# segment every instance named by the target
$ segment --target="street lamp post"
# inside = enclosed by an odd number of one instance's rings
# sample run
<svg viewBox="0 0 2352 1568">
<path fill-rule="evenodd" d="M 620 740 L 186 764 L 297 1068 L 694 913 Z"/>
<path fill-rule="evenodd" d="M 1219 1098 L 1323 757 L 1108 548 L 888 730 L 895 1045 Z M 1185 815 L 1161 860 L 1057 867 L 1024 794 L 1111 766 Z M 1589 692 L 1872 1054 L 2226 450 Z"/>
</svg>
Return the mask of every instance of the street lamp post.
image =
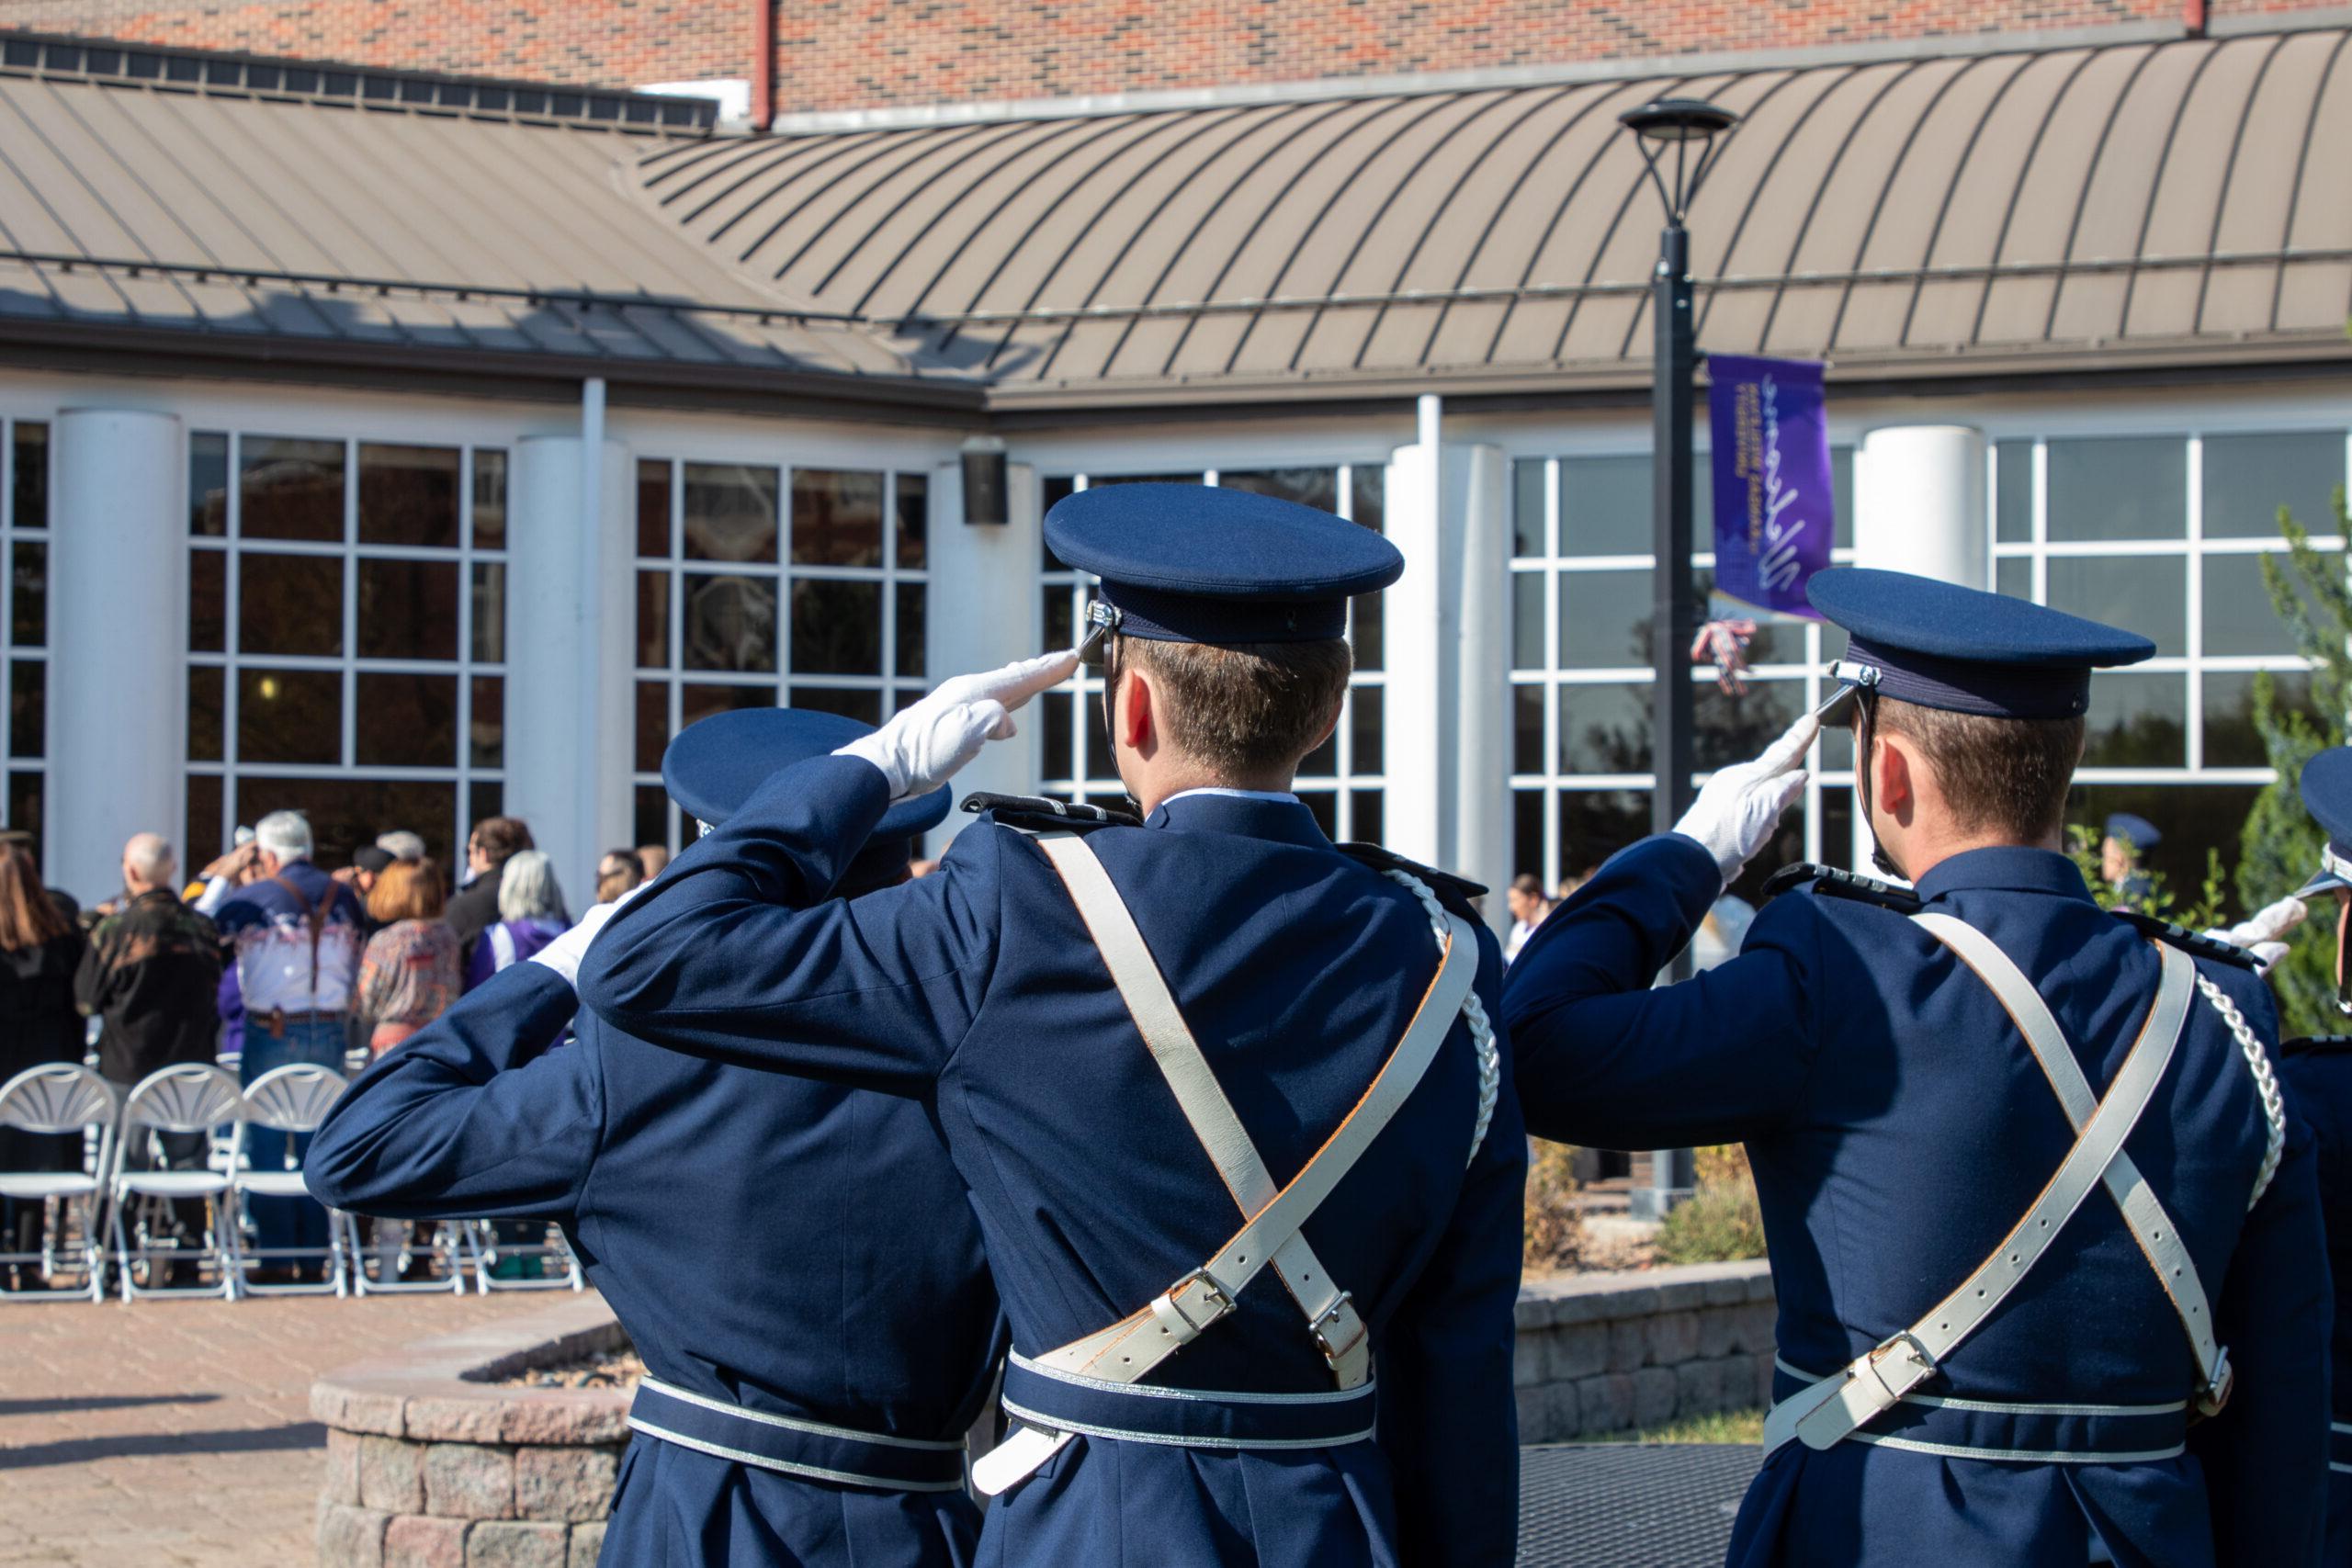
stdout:
<svg viewBox="0 0 2352 1568">
<path fill-rule="evenodd" d="M 1666 98 L 1626 111 L 1618 118 L 1634 135 L 1668 217 L 1654 277 L 1653 479 L 1653 831 L 1670 832 L 1690 804 L 1694 766 L 1694 711 L 1688 648 L 1699 624 L 1690 562 L 1693 545 L 1693 381 L 1696 355 L 1687 211 L 1737 117 L 1700 100 Z M 1689 1150 L 1658 1150 L 1652 1153 L 1650 1185 L 1631 1194 L 1635 1217 L 1659 1219 L 1694 1186 L 1692 1158 Z M 1690 974 L 1688 949 L 1673 961 L 1670 977 L 1679 980 Z"/>
</svg>

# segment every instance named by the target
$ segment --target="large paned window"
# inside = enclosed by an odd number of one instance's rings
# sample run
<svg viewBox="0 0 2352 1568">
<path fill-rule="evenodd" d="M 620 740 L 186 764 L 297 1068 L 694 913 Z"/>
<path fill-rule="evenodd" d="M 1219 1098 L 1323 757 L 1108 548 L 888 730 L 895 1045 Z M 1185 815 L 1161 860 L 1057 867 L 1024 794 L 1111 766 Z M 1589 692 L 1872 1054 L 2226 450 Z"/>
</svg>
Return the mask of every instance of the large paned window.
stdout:
<svg viewBox="0 0 2352 1568">
<path fill-rule="evenodd" d="M 288 807 L 307 813 L 326 864 L 396 827 L 420 832 L 445 864 L 477 819 L 499 813 L 503 796 L 507 454 L 502 448 L 413 445 L 248 432 L 198 433 L 190 438 L 187 836 L 189 864 L 200 865 L 228 841 L 232 826 Z"/>
<path fill-rule="evenodd" d="M 1650 636 L 1654 579 L 1651 457 L 1638 453 L 1522 459 L 1513 464 L 1512 658 L 1513 741 L 1510 767 L 1513 809 L 1514 872 L 1533 873 L 1555 889 L 1648 832 L 1652 794 Z M 1702 773 L 1753 755 L 1821 695 L 1819 670 L 1827 654 L 1820 627 L 1770 623 L 1748 649 L 1749 678 L 1743 695 L 1720 691 L 1711 670 L 1693 670 L 1696 763 Z M 1748 891 L 1779 864 L 1819 855 L 1826 841 L 1842 855 L 1845 797 L 1814 784 L 1806 808 L 1755 862 L 1740 890 Z M 1851 557 L 1852 452 L 1833 448 L 1838 561 Z M 1703 458 L 1696 467 L 1695 517 L 1712 516 L 1709 467 Z M 1702 602 L 1713 588 L 1713 554 L 1702 551 L 1692 559 Z"/>
<path fill-rule="evenodd" d="M 873 725 L 921 696 L 926 688 L 927 476 L 920 472 L 764 466 L 647 458 L 637 468 L 635 760 L 637 843 L 678 846 L 695 837 L 661 787 L 661 757 L 672 736 L 700 718 L 734 708 L 784 705 L 839 713 Z"/>
<path fill-rule="evenodd" d="M 5 482 L 0 482 L 0 547 L 6 547 L 7 569 L 0 613 L 9 631 L 0 653 L 7 691 L 5 796 L 0 796 L 0 817 L 9 828 L 31 832 L 36 848 L 41 843 L 45 794 L 49 502 L 49 428 L 45 423 L 17 421 L 6 426 Z"/>
<path fill-rule="evenodd" d="M 1331 739 L 1305 760 L 1294 787 L 1334 840 L 1379 841 L 1385 833 L 1385 692 L 1380 595 L 1359 597 L 1351 607 L 1348 623 L 1355 666 L 1342 716 Z M 1046 507 L 1077 491 L 1099 485 L 1153 481 L 1214 485 L 1251 491 L 1329 511 L 1378 532 L 1385 531 L 1385 467 L 1358 465 L 1127 474 L 1074 474 L 1047 477 L 1043 489 Z M 1121 803 L 1126 793 L 1113 766 L 1102 715 L 1100 671 L 1082 670 L 1069 683 L 1038 699 L 1044 739 L 1043 789 L 1049 795 L 1105 804 Z M 1055 558 L 1048 547 L 1042 561 L 1044 646 L 1067 648 L 1076 640 L 1098 580 Z"/>
</svg>

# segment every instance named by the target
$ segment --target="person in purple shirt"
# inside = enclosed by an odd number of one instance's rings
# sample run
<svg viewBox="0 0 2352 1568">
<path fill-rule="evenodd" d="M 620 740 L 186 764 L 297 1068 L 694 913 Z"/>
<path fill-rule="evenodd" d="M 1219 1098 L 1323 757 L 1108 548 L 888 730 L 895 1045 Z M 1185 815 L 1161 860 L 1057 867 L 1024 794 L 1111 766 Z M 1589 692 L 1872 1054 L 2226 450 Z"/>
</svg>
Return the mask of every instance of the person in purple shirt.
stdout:
<svg viewBox="0 0 2352 1568">
<path fill-rule="evenodd" d="M 499 921 L 486 929 L 473 944 L 468 961 L 464 987 L 469 991 L 514 963 L 528 959 L 570 928 L 561 892 L 547 853 L 528 849 L 514 855 L 505 864 L 498 890 Z"/>
</svg>

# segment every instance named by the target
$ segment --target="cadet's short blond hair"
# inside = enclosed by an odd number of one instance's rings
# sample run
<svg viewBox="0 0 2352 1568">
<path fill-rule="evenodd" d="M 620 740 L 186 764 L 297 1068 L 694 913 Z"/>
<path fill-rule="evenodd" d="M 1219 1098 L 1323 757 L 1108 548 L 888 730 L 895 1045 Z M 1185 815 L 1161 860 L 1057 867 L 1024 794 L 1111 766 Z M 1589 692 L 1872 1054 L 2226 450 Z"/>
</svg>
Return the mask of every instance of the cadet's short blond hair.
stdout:
<svg viewBox="0 0 2352 1568">
<path fill-rule="evenodd" d="M 1875 700 L 1874 724 L 1885 732 L 1906 736 L 1924 752 L 1959 828 L 1966 831 L 1998 831 L 2021 842 L 2038 841 L 2061 829 L 2073 774 L 2083 750 L 2086 723 L 2082 716 L 2053 719 L 2021 719 L 1964 714 L 1881 696 Z"/>
<path fill-rule="evenodd" d="M 1320 742 L 1345 694 L 1352 669 L 1352 650 L 1343 638 L 1302 642 L 1216 646 L 1121 637 L 1115 658 L 1146 674 L 1161 699 L 1157 711 L 1170 744 L 1225 775 L 1254 776 L 1292 771 Z"/>
</svg>

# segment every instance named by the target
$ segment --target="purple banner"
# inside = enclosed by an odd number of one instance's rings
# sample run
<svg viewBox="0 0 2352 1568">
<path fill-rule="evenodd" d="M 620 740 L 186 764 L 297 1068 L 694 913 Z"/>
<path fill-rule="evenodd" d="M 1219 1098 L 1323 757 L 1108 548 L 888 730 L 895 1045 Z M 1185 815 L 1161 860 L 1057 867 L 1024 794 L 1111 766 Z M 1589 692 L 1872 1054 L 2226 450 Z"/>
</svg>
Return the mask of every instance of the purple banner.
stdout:
<svg viewBox="0 0 2352 1568">
<path fill-rule="evenodd" d="M 1832 478 L 1821 363 L 1709 355 L 1716 592 L 1758 612 L 1819 619 L 1805 599 L 1810 576 L 1830 561 L 1835 527 Z"/>
</svg>

